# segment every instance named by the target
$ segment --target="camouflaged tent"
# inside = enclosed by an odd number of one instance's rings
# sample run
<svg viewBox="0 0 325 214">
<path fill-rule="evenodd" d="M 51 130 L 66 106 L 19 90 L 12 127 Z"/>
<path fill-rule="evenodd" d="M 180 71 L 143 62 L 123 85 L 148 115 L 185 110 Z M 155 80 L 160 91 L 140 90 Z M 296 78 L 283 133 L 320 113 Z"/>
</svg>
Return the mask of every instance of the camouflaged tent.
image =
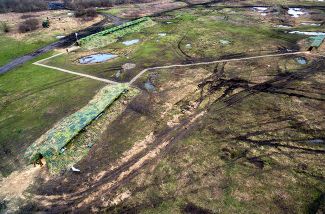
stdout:
<svg viewBox="0 0 325 214">
<path fill-rule="evenodd" d="M 318 36 L 310 37 L 311 42 L 311 46 L 313 47 L 317 47 L 316 48 L 320 47 L 323 42 L 325 39 L 325 35 L 320 35 Z"/>
<path fill-rule="evenodd" d="M 121 25 L 114 27 L 109 28 L 81 39 L 78 41 L 81 47 L 88 49 L 91 49 L 104 47 L 108 45 L 117 41 L 117 39 L 129 33 L 138 32 L 142 30 L 143 28 L 152 26 L 156 23 L 153 21 L 148 17 L 142 17 L 144 18 L 137 19 L 133 21 L 127 22 Z"/>
<path fill-rule="evenodd" d="M 118 84 L 107 86 L 101 89 L 97 95 L 84 107 L 78 111 L 69 116 L 64 118 L 57 123 L 30 146 L 25 153 L 25 157 L 30 164 L 38 160 L 42 157 L 46 159 L 50 158 L 53 154 L 58 154 L 63 147 L 68 143 L 83 129 L 88 125 L 95 119 L 110 105 L 123 93 L 128 89 L 128 84 Z"/>
</svg>

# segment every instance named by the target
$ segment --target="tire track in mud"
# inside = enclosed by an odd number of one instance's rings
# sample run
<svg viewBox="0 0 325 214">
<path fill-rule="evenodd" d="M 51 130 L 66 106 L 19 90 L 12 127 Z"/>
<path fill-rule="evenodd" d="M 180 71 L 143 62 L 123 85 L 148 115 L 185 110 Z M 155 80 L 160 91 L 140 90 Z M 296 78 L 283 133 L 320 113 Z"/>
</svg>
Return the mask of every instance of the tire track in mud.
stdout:
<svg viewBox="0 0 325 214">
<path fill-rule="evenodd" d="M 325 66 L 324 61 L 317 60 L 317 61 L 312 64 L 311 67 L 303 69 L 293 73 L 286 73 L 282 75 L 277 76 L 270 80 L 263 83 L 257 84 L 247 88 L 241 92 L 238 93 L 222 100 L 224 105 L 220 106 L 216 111 L 219 111 L 223 109 L 232 105 L 236 104 L 245 98 L 254 94 L 262 92 L 269 93 L 273 93 L 271 92 L 275 89 L 283 88 L 291 82 L 295 80 L 301 80 L 309 77 L 313 75 L 318 72 L 320 68 L 324 68 Z M 221 100 L 216 100 L 219 101 Z"/>
<path fill-rule="evenodd" d="M 205 62 L 201 62 L 185 64 L 177 64 L 164 66 L 160 66 L 147 68 L 138 73 L 129 83 L 131 85 L 145 73 L 148 71 L 160 70 L 161 69 L 179 68 L 195 66 L 204 65 L 209 65 L 218 63 L 231 62 L 242 61 L 256 59 L 272 57 L 286 56 L 295 55 L 305 54 L 309 54 L 309 52 L 305 51 L 301 51 L 303 52 L 289 52 L 285 53 L 269 54 L 257 56 L 244 57 L 234 58 L 229 57 L 231 58 L 226 57 L 226 59 L 221 59 Z"/>
<path fill-rule="evenodd" d="M 103 195 L 109 196 L 117 190 L 117 188 L 124 184 L 135 176 L 140 170 L 154 159 L 158 157 L 162 150 L 163 150 L 171 143 L 185 134 L 191 125 L 192 125 L 200 118 L 204 115 L 205 111 L 201 111 L 203 112 L 195 113 L 181 123 L 165 130 L 155 136 L 146 148 L 133 156 L 125 162 L 111 170 L 107 171 L 97 182 L 86 189 L 75 193 L 52 196 L 45 196 L 41 195 L 37 196 L 41 203 L 45 205 L 46 209 L 50 209 L 56 213 L 59 213 L 69 211 L 68 207 L 75 206 L 75 209 L 80 210 L 89 209 L 90 205 L 95 205 L 101 206 L 103 202 L 98 200 L 98 198 L 103 198 Z"/>
<path fill-rule="evenodd" d="M 112 197 L 118 188 L 126 184 L 139 173 L 141 169 L 142 169 L 160 156 L 163 151 L 174 142 L 184 137 L 199 118 L 203 117 L 206 112 L 210 110 L 210 109 L 199 112 L 195 112 L 179 124 L 164 130 L 157 134 L 145 148 L 124 162 L 103 173 L 99 173 L 97 174 L 100 178 L 86 189 L 79 191 L 75 193 L 49 196 L 38 195 L 37 197 L 46 209 L 50 209 L 56 213 L 70 211 L 71 207 L 74 207 L 73 210 L 83 211 L 90 210 L 92 206 L 101 207 L 109 206 L 110 202 L 108 199 Z M 271 89 L 274 87 L 283 87 L 295 80 L 302 80 L 311 76 L 318 72 L 320 68 L 324 68 L 324 62 L 317 61 L 312 64 L 310 68 L 291 73 L 284 75 L 277 76 L 270 80 L 263 83 L 257 84 L 247 88 L 242 91 L 228 97 L 224 97 L 221 99 L 217 99 L 214 103 L 215 107 L 214 112 L 222 112 L 223 109 L 239 103 L 246 98 L 257 93 L 262 93 Z M 294 147 L 295 150 L 304 150 L 304 148 Z M 274 145 L 264 144 L 267 146 L 286 146 L 284 145 Z M 315 150 L 310 152 L 320 152 Z M 102 197 L 102 201 L 98 199 Z M 321 151 L 323 154 L 325 151 Z"/>
<path fill-rule="evenodd" d="M 24 91 L 24 92 L 17 97 L 6 101 L 2 104 L 0 104 L 0 112 L 5 108 L 12 103 L 13 103 L 28 97 L 40 92 L 50 89 L 54 87 L 59 86 L 63 84 L 72 82 L 73 81 L 81 79 L 83 77 L 72 77 L 68 78 L 62 78 L 56 81 L 51 82 L 47 84 L 41 86 L 35 89 L 32 89 Z M 9 94 L 7 95 L 4 96 L 13 96 Z"/>
</svg>

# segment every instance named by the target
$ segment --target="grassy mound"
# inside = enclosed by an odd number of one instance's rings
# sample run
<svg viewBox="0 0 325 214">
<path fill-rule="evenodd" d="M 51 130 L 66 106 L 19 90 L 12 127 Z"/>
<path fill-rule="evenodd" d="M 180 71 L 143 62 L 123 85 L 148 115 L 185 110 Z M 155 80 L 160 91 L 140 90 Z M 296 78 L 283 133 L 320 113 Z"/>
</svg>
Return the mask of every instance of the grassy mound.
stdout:
<svg viewBox="0 0 325 214">
<path fill-rule="evenodd" d="M 53 128 L 48 131 L 32 144 L 27 150 L 25 154 L 25 158 L 31 163 L 36 161 L 42 156 L 46 159 L 48 159 L 55 154 L 58 154 L 63 147 L 70 141 L 83 129 L 88 125 L 95 119 L 110 105 L 124 92 L 127 90 L 128 86 L 127 84 L 119 84 L 115 85 L 110 85 L 105 87 L 84 107 L 78 111 L 67 117 L 58 122 Z"/>
<path fill-rule="evenodd" d="M 138 32 L 143 28 L 152 26 L 154 23 L 151 19 L 147 17 L 144 17 L 139 19 L 125 23 L 116 27 L 110 28 L 95 34 L 91 35 L 80 40 L 79 39 L 79 43 L 83 48 L 90 49 L 99 48 L 107 46 L 107 45 L 116 42 L 119 37 L 123 37 L 125 35 L 129 33 Z"/>
</svg>

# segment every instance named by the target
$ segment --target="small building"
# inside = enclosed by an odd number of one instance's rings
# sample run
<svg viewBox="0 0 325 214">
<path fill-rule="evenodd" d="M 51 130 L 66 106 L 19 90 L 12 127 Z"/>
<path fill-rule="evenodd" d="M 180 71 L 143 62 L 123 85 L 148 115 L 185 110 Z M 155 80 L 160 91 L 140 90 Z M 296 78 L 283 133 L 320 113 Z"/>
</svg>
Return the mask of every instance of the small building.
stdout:
<svg viewBox="0 0 325 214">
<path fill-rule="evenodd" d="M 48 5 L 48 9 L 51 10 L 56 10 L 65 9 L 65 4 L 61 2 L 49 2 Z"/>
<path fill-rule="evenodd" d="M 311 43 L 310 47 L 309 47 L 308 51 L 314 51 L 312 50 L 317 49 L 321 46 L 325 39 L 325 35 L 317 35 L 319 36 L 314 36 L 309 38 Z"/>
</svg>

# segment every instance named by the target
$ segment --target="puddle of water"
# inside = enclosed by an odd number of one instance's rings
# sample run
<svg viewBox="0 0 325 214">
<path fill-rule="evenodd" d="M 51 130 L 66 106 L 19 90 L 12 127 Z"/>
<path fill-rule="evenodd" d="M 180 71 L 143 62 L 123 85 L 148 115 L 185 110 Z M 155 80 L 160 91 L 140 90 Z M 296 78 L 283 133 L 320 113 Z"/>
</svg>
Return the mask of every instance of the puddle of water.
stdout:
<svg viewBox="0 0 325 214">
<path fill-rule="evenodd" d="M 168 34 L 164 33 L 159 33 L 158 34 L 160 37 L 164 37 Z"/>
<path fill-rule="evenodd" d="M 324 143 L 324 140 L 322 139 L 314 139 L 306 141 L 309 143 L 322 144 Z"/>
<path fill-rule="evenodd" d="M 300 31 L 291 31 L 288 33 L 293 34 L 307 35 L 310 36 L 325 36 L 325 32 L 314 32 Z"/>
<path fill-rule="evenodd" d="M 300 8 L 289 8 L 288 13 L 289 15 L 295 18 L 297 18 L 303 15 L 306 15 L 307 13 L 301 10 L 303 9 Z"/>
<path fill-rule="evenodd" d="M 299 57 L 295 59 L 298 63 L 302 65 L 306 65 L 308 61 L 307 60 L 307 59 L 303 57 Z"/>
<path fill-rule="evenodd" d="M 266 16 L 267 15 L 266 11 L 268 10 L 268 7 L 253 7 L 253 10 L 258 12 L 259 13 L 261 14 L 259 15 Z"/>
<path fill-rule="evenodd" d="M 115 75 L 116 78 L 119 78 L 121 76 L 121 72 L 122 71 L 118 70 Z"/>
<path fill-rule="evenodd" d="M 108 60 L 111 59 L 118 57 L 118 55 L 108 54 L 95 54 L 87 56 L 86 56 L 79 59 L 79 63 L 82 64 L 91 64 L 103 62 Z"/>
<path fill-rule="evenodd" d="M 222 45 L 226 45 L 230 44 L 230 41 L 226 40 L 219 40 L 219 41 Z"/>
<path fill-rule="evenodd" d="M 269 8 L 267 7 L 253 7 L 254 10 L 256 10 L 260 12 L 260 11 L 263 12 L 267 10 Z"/>
<path fill-rule="evenodd" d="M 60 36 L 56 36 L 56 39 L 61 39 L 65 37 L 66 36 L 58 35 Z"/>
<path fill-rule="evenodd" d="M 132 39 L 134 40 L 130 40 L 122 42 L 124 45 L 128 46 L 139 43 L 140 40 L 138 39 Z"/>
<path fill-rule="evenodd" d="M 174 22 L 167 21 L 169 22 L 165 22 L 168 24 L 172 24 Z"/>
<path fill-rule="evenodd" d="M 187 48 L 191 48 L 193 46 L 190 44 L 186 44 L 185 47 Z"/>
<path fill-rule="evenodd" d="M 155 91 L 155 87 L 150 81 L 146 81 L 148 82 L 145 82 L 144 86 L 147 91 L 152 91 L 150 92 Z"/>
<path fill-rule="evenodd" d="M 319 23 L 314 23 L 302 22 L 301 25 L 314 26 L 321 26 L 321 24 Z"/>
<path fill-rule="evenodd" d="M 286 25 L 277 25 L 278 28 L 286 28 L 284 29 L 292 28 L 292 26 Z"/>
</svg>

